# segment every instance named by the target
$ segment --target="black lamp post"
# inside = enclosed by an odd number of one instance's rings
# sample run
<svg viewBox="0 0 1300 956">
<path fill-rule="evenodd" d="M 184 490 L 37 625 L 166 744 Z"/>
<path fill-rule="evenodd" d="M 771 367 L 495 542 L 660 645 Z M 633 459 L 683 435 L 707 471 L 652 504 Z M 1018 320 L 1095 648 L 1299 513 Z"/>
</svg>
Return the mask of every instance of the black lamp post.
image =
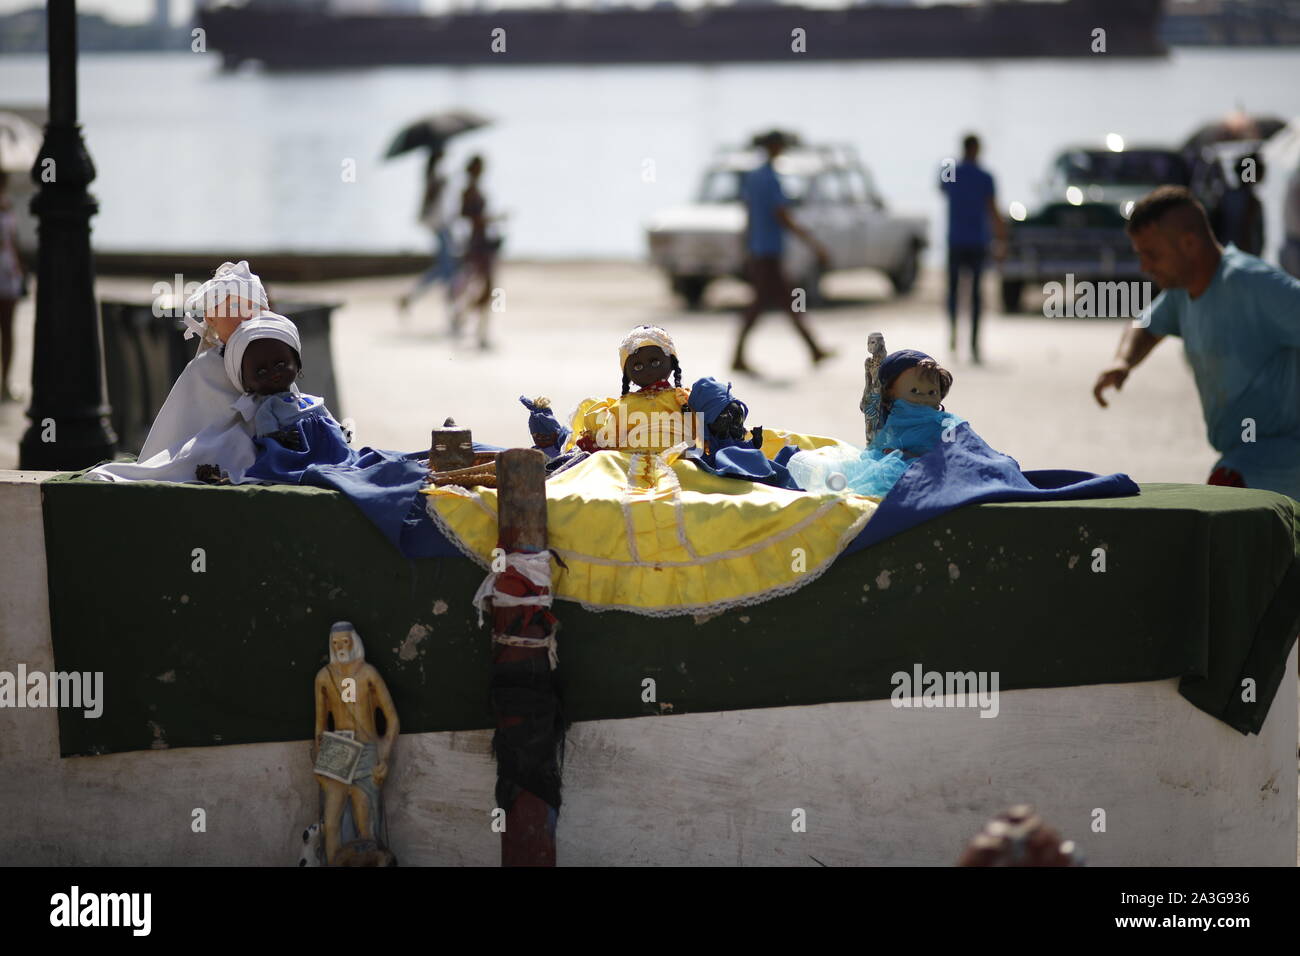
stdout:
<svg viewBox="0 0 1300 956">
<path fill-rule="evenodd" d="M 49 82 L 49 116 L 43 146 L 31 174 L 39 189 L 30 206 L 38 221 L 38 267 L 30 424 L 20 444 L 20 469 L 61 470 L 82 468 L 114 456 L 117 440 L 109 421 L 110 410 L 105 394 L 100 322 L 94 292 L 93 260 L 90 245 L 90 218 L 99 207 L 86 188 L 96 175 L 77 124 L 77 53 L 75 0 L 47 0 L 47 35 Z"/>
</svg>

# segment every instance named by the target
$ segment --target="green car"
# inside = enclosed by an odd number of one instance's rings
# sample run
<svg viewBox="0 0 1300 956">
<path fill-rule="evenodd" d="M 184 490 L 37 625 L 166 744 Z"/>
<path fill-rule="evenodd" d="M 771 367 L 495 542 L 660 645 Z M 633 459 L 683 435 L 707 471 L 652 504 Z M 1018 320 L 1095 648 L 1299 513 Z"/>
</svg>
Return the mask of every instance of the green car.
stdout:
<svg viewBox="0 0 1300 956">
<path fill-rule="evenodd" d="M 1052 161 L 1038 207 L 1031 213 L 1021 201 L 1009 203 L 1009 233 L 1005 257 L 1000 264 L 1002 304 L 1005 312 L 1019 312 L 1026 285 L 1044 286 L 1051 282 L 1091 282 L 1142 281 L 1142 272 L 1124 229 L 1134 202 L 1161 184 L 1186 185 L 1190 176 L 1187 163 L 1178 151 L 1164 148 L 1125 149 L 1118 137 L 1111 137 L 1112 149 L 1075 148 L 1063 151 Z"/>
</svg>

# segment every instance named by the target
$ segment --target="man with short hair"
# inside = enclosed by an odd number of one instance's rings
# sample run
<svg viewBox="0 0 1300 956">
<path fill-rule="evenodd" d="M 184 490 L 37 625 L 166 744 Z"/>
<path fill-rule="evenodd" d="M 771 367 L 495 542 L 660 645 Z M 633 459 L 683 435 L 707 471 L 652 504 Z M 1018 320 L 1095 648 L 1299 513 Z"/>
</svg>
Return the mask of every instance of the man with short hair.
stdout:
<svg viewBox="0 0 1300 956">
<path fill-rule="evenodd" d="M 1121 388 L 1129 374 L 1166 335 L 1180 335 L 1199 391 L 1210 444 L 1222 454 L 1207 483 L 1274 490 L 1300 499 L 1300 282 L 1230 244 L 1221 248 L 1212 233 L 1204 208 L 1185 187 L 1162 186 L 1135 204 L 1126 230 L 1144 271 L 1163 289 L 1136 324 L 1125 331 L 1115 362 L 1101 373 L 1094 387 L 1094 398 L 1105 408 L 1104 389 Z"/>
<path fill-rule="evenodd" d="M 982 309 L 981 280 L 993 232 L 1002 243 L 1006 238 L 1006 227 L 996 208 L 994 177 L 978 163 L 981 142 L 973 133 L 963 139 L 963 160 L 953 168 L 951 175 L 941 175 L 940 187 L 948 198 L 948 292 L 947 301 L 950 323 L 949 350 L 955 353 L 957 349 L 958 295 L 962 273 L 968 273 L 971 286 L 971 354 L 973 363 L 980 364 L 979 325 Z"/>
<path fill-rule="evenodd" d="M 786 197 L 773 164 L 788 143 L 787 135 L 774 130 L 757 139 L 755 143 L 766 151 L 768 161 L 746 174 L 743 182 L 742 195 L 748 213 L 745 240 L 746 275 L 754 291 L 753 299 L 742 313 L 742 324 L 736 344 L 732 367 L 733 371 L 754 374 L 745 359 L 745 347 L 748 337 L 765 309 L 776 308 L 786 312 L 809 350 L 815 365 L 835 354 L 820 347 L 794 307 L 791 287 L 785 276 L 782 264 L 785 231 L 791 232 L 811 247 L 822 270 L 829 266 L 829 253 L 815 237 L 794 220 L 789 211 L 790 200 Z"/>
</svg>

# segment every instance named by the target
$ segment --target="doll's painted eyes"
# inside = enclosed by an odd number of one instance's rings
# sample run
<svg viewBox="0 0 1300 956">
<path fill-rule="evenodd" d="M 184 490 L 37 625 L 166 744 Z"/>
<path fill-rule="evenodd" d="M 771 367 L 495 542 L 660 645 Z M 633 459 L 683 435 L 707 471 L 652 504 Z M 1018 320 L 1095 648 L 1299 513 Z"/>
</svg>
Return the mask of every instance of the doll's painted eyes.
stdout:
<svg viewBox="0 0 1300 956">
<path fill-rule="evenodd" d="M 268 373 L 268 368 L 264 366 L 256 368 L 255 374 L 257 378 L 265 377 Z M 288 363 L 284 361 L 281 361 L 276 363 L 273 367 L 277 371 L 288 367 Z"/>
</svg>

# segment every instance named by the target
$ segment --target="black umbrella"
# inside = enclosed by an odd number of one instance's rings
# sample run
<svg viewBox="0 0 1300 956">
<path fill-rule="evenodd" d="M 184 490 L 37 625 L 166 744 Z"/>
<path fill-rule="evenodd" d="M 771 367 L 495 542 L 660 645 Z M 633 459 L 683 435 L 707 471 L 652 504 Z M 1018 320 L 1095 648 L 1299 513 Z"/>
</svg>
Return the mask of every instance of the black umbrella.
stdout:
<svg viewBox="0 0 1300 956">
<path fill-rule="evenodd" d="M 398 133 L 387 150 L 384 158 L 389 159 L 420 148 L 441 150 L 446 142 L 454 136 L 488 125 L 491 120 L 470 110 L 456 109 L 432 114 L 410 124 Z"/>
<path fill-rule="evenodd" d="M 1240 112 L 1229 115 L 1221 120 L 1204 125 L 1198 129 L 1191 135 L 1183 146 L 1184 150 L 1198 149 L 1215 143 L 1246 140 L 1266 140 L 1286 125 L 1286 121 L 1275 117 L 1259 115 L 1253 116 Z"/>
</svg>

